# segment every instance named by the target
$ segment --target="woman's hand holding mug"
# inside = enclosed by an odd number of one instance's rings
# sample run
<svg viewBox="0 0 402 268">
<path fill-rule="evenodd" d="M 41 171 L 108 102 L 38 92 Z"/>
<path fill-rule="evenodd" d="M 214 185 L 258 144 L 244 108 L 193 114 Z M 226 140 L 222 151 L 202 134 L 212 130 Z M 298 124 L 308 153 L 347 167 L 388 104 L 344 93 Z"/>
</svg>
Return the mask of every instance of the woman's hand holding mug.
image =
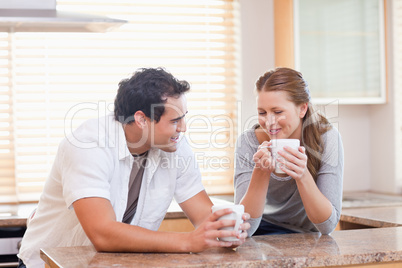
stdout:
<svg viewBox="0 0 402 268">
<path fill-rule="evenodd" d="M 257 152 L 255 153 L 253 157 L 253 161 L 255 162 L 255 168 L 259 168 L 263 171 L 271 173 L 275 170 L 275 163 L 269 148 L 271 148 L 271 140 L 270 142 L 264 141 L 258 148 Z"/>
</svg>

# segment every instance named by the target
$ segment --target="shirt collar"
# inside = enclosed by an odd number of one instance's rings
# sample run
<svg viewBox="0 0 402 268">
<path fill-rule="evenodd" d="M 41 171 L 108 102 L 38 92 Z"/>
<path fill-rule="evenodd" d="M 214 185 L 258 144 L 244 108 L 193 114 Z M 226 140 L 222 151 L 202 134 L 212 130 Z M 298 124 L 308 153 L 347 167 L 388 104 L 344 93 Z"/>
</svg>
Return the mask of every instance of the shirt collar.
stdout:
<svg viewBox="0 0 402 268">
<path fill-rule="evenodd" d="M 115 147 L 116 146 L 118 146 L 119 150 L 118 148 L 119 160 L 120 160 L 124 159 L 128 157 L 133 157 L 128 149 L 127 141 L 125 135 L 123 124 L 117 121 L 113 118 L 111 124 L 113 124 L 113 128 L 111 129 L 116 129 L 117 134 Z M 158 157 L 160 153 L 160 150 L 156 148 L 151 148 L 148 153 L 147 155 L 148 159 L 150 157 Z"/>
<path fill-rule="evenodd" d="M 110 128 L 111 132 L 115 129 L 114 133 L 113 133 L 109 133 L 109 135 L 115 135 L 115 140 L 114 138 L 115 144 L 113 145 L 118 147 L 118 149 L 119 161 L 128 157 L 132 157 L 131 154 L 128 149 L 127 143 L 123 126 L 123 124 L 118 121 L 117 122 L 113 116 L 110 123 Z"/>
</svg>

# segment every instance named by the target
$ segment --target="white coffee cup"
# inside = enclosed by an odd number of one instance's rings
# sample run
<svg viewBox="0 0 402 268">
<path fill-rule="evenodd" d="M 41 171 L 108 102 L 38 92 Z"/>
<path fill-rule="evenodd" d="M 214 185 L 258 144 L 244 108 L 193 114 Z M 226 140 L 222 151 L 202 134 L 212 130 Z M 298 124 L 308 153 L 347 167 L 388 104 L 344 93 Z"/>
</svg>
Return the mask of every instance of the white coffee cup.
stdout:
<svg viewBox="0 0 402 268">
<path fill-rule="evenodd" d="M 234 227 L 230 226 L 221 228 L 220 230 L 239 231 L 240 225 L 243 221 L 242 217 L 244 213 L 244 206 L 242 205 L 228 204 L 226 204 L 222 205 L 215 205 L 211 208 L 213 213 L 219 210 L 230 208 L 233 212 L 229 214 L 223 216 L 218 219 L 219 220 L 235 220 L 236 222 Z M 240 240 L 236 237 L 221 237 L 223 238 L 219 238 L 219 240 L 232 242 L 233 241 L 238 241 Z"/>
<path fill-rule="evenodd" d="M 280 167 L 282 164 L 278 162 L 278 159 L 284 159 L 277 152 L 282 151 L 287 152 L 283 150 L 283 146 L 287 146 L 297 150 L 300 145 L 300 140 L 298 139 L 275 139 L 271 140 L 271 147 L 270 145 L 272 156 L 275 162 L 275 173 L 285 174 L 285 173 Z"/>
</svg>

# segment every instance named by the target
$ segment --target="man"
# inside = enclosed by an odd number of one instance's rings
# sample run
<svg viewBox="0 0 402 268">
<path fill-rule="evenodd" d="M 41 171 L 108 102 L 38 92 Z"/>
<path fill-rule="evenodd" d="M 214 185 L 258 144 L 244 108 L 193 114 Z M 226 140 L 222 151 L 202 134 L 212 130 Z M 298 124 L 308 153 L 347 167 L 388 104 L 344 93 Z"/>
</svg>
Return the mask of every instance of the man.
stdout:
<svg viewBox="0 0 402 268">
<path fill-rule="evenodd" d="M 181 133 L 186 131 L 185 116 L 187 112 L 185 94 L 189 89 L 189 83 L 178 80 L 161 68 L 155 69 L 139 69 L 132 77 L 121 81 L 115 101 L 114 115 L 87 121 L 61 143 L 50 174 L 47 180 L 35 214 L 29 224 L 23 239 L 19 255 L 21 268 L 24 264 L 29 267 L 44 266 L 39 255 L 39 248 L 92 245 L 99 251 L 120 252 L 199 252 L 211 247 L 231 247 L 241 245 L 247 236 L 246 232 L 222 231 L 218 229 L 227 226 L 234 226 L 234 221 L 216 220 L 221 216 L 231 212 L 225 209 L 211 214 L 212 204 L 201 183 L 201 176 L 193 154 L 185 138 L 179 139 Z M 173 197 L 197 229 L 188 233 L 157 232 Z M 240 242 L 222 242 L 217 237 L 237 236 Z M 241 229 L 246 231 L 249 227 L 249 223 L 243 223 Z M 244 214 L 243 219 L 248 221 L 249 215 Z"/>
</svg>

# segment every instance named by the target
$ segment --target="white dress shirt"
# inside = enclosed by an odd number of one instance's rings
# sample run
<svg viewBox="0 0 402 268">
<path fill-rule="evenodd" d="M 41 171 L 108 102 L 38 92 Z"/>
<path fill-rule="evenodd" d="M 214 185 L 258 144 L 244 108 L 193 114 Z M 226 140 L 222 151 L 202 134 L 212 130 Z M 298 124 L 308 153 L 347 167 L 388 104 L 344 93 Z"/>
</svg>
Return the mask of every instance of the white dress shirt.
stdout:
<svg viewBox="0 0 402 268">
<path fill-rule="evenodd" d="M 122 221 L 127 204 L 129 178 L 133 162 L 133 158 L 128 149 L 122 124 L 114 120 L 113 114 L 104 117 L 88 120 L 75 131 L 61 142 L 51 171 L 47 180 L 34 217 L 30 222 L 22 242 L 19 257 L 29 267 L 43 267 L 44 263 L 39 257 L 39 248 L 78 246 L 91 245 L 90 241 L 84 232 L 73 210 L 73 203 L 81 198 L 92 197 L 100 197 L 110 200 L 118 221 Z M 196 160 L 187 140 L 183 137 L 177 145 L 177 151 L 172 153 L 153 148 L 149 151 L 136 212 L 131 224 L 152 230 L 157 230 L 161 223 L 173 198 L 179 203 L 183 202 L 192 197 L 204 189 L 201 180 L 201 175 Z"/>
</svg>

